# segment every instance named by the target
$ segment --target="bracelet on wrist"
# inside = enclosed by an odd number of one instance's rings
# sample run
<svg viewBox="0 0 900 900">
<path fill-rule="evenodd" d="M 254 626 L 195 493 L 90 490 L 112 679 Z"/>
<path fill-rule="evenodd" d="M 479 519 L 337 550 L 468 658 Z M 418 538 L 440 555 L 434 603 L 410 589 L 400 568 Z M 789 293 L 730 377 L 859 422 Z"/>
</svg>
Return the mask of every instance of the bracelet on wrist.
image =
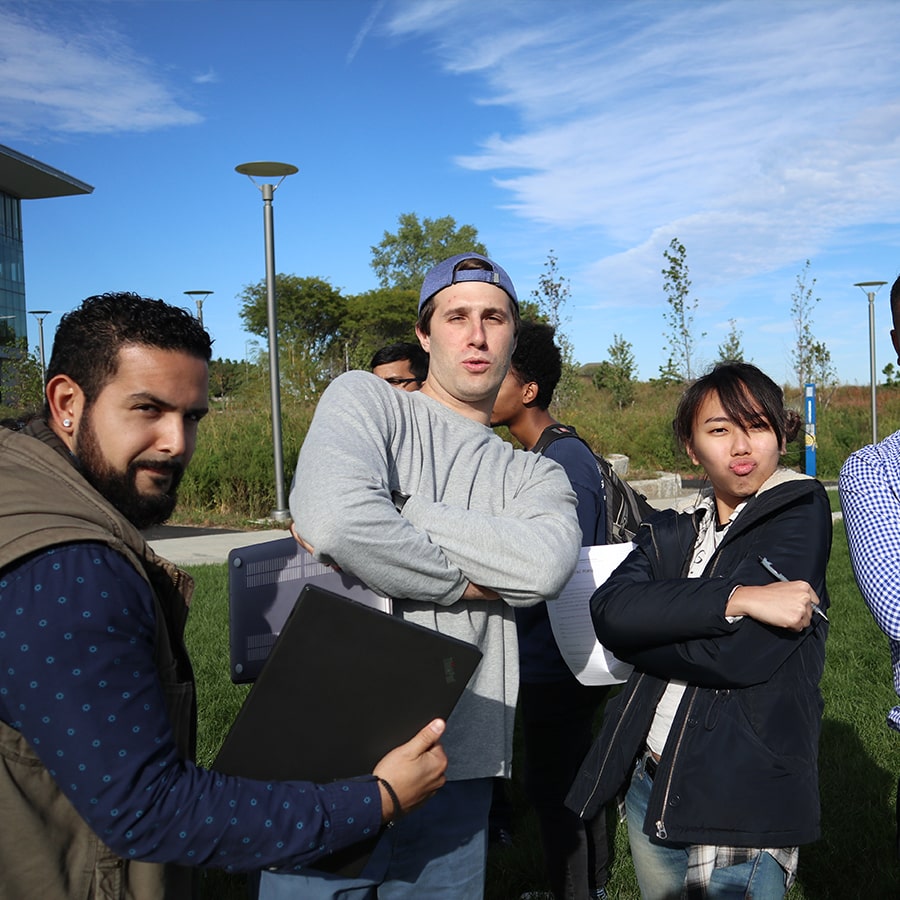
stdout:
<svg viewBox="0 0 900 900">
<path fill-rule="evenodd" d="M 375 776 L 378 783 L 383 786 L 391 801 L 392 805 L 392 813 L 388 822 L 388 827 L 394 823 L 394 821 L 402 816 L 403 810 L 397 794 L 392 785 L 385 779 L 379 776 Z"/>
</svg>

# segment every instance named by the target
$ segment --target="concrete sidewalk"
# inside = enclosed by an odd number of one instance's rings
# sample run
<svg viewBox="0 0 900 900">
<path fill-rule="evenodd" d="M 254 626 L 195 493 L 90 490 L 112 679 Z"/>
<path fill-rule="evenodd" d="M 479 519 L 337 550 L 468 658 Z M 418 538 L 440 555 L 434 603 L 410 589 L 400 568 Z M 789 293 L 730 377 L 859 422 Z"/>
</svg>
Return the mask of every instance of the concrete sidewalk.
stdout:
<svg viewBox="0 0 900 900">
<path fill-rule="evenodd" d="M 228 553 L 234 548 L 281 539 L 291 535 L 287 528 L 270 529 L 259 531 L 247 531 L 162 525 L 146 530 L 145 537 L 156 553 L 177 565 L 192 565 L 219 564 L 227 561 Z M 677 496 L 654 498 L 648 498 L 651 505 L 660 509 L 673 506 L 686 497 L 696 497 L 696 490 L 678 492 Z"/>
<path fill-rule="evenodd" d="M 191 565 L 220 564 L 226 562 L 230 551 L 235 548 L 290 537 L 290 532 L 285 528 L 252 531 L 194 528 L 186 526 L 158 526 L 146 532 L 147 541 L 156 553 L 177 565 Z"/>
<path fill-rule="evenodd" d="M 291 535 L 287 527 L 254 531 L 162 525 L 147 530 L 144 535 L 155 552 L 178 565 L 222 564 L 227 561 L 228 553 L 234 548 L 281 539 Z M 661 478 L 656 485 L 649 481 L 636 481 L 631 484 L 638 489 L 647 493 L 650 504 L 657 509 L 679 507 L 687 501 L 696 501 L 699 488 L 704 484 L 700 480 L 682 483 L 678 476 L 670 476 L 669 480 Z M 838 521 L 843 517 L 837 512 L 833 514 L 833 521 Z M 826 490 L 836 490 L 836 485 L 826 484 Z M 665 496 L 652 496 L 661 493 Z"/>
</svg>

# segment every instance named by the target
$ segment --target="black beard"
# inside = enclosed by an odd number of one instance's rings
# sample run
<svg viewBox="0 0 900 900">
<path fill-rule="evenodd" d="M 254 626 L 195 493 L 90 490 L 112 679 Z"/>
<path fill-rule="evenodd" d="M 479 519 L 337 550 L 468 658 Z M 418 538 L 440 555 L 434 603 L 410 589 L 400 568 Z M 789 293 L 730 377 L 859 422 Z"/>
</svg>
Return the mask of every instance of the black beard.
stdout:
<svg viewBox="0 0 900 900">
<path fill-rule="evenodd" d="M 150 495 L 142 494 L 136 487 L 137 473 L 148 464 L 140 461 L 131 462 L 124 472 L 115 471 L 102 454 L 87 411 L 82 420 L 75 449 L 81 473 L 92 486 L 130 522 L 139 530 L 162 523 L 170 517 L 177 503 L 177 489 L 184 473 L 184 467 L 181 463 L 172 461 L 154 461 L 152 465 L 154 469 L 171 472 L 171 483 L 168 492 Z"/>
</svg>

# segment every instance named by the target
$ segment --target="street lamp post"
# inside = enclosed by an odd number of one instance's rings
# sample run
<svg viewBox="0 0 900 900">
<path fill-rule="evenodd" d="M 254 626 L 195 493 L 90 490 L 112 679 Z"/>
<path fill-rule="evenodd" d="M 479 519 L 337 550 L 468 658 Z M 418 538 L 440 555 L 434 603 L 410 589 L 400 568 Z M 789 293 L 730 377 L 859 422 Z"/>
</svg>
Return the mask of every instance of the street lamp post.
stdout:
<svg viewBox="0 0 900 900">
<path fill-rule="evenodd" d="M 203 326 L 203 315 L 202 311 L 204 302 L 214 291 L 200 290 L 191 290 L 182 292 L 186 295 L 193 298 L 197 307 L 197 317 L 202 328 Z"/>
<path fill-rule="evenodd" d="M 38 322 L 39 330 L 39 344 L 40 362 L 41 384 L 43 391 L 45 378 L 45 354 L 44 345 L 43 322 L 46 317 L 52 313 L 52 311 L 46 310 L 31 310 L 29 313 L 35 316 Z"/>
<path fill-rule="evenodd" d="M 298 168 L 292 164 L 273 162 L 250 162 L 236 166 L 234 171 L 248 176 L 261 193 L 264 205 L 264 230 L 266 267 L 268 344 L 276 499 L 276 507 L 270 515 L 275 521 L 286 521 L 290 516 L 285 493 L 282 433 L 281 422 L 280 385 L 278 354 L 277 307 L 275 285 L 273 194 L 286 177 L 297 172 Z M 266 182 L 262 184 L 256 182 L 255 177 L 266 179 L 277 178 L 277 183 Z"/>
<path fill-rule="evenodd" d="M 872 444 L 877 443 L 876 369 L 875 336 L 875 323 L 874 300 L 878 290 L 887 282 L 879 281 L 855 283 L 867 296 L 869 308 L 869 332 L 870 354 L 870 374 L 872 437 Z"/>
</svg>

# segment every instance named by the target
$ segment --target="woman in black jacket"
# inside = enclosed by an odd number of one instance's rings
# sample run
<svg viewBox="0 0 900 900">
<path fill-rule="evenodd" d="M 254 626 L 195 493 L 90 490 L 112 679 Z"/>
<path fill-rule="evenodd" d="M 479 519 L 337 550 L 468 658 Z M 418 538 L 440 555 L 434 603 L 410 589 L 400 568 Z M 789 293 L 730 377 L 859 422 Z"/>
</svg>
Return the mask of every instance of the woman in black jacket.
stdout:
<svg viewBox="0 0 900 900">
<path fill-rule="evenodd" d="M 825 491 L 817 481 L 780 467 L 780 456 L 801 429 L 798 413 L 784 408 L 782 390 L 756 367 L 741 363 L 720 364 L 686 390 L 672 425 L 694 464 L 704 468 L 713 490 L 689 513 L 665 511 L 655 514 L 635 537 L 635 549 L 591 599 L 592 614 L 599 641 L 636 668 L 622 692 L 609 704 L 602 731 L 570 793 L 568 803 L 586 819 L 624 788 L 632 857 L 644 900 L 686 897 L 735 898 L 781 898 L 796 874 L 799 845 L 819 838 L 817 753 L 823 701 L 818 686 L 824 664 L 828 599 L 824 576 L 831 545 L 831 514 Z"/>
</svg>

